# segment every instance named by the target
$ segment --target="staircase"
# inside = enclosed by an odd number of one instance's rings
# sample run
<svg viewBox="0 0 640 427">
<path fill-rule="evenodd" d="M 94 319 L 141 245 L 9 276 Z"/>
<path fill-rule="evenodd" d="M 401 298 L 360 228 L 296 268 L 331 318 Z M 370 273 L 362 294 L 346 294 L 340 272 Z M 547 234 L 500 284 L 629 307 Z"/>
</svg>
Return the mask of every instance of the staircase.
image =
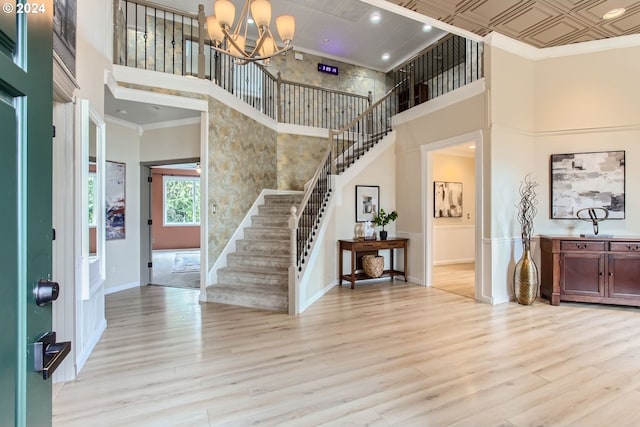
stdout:
<svg viewBox="0 0 640 427">
<path fill-rule="evenodd" d="M 372 148 L 383 138 L 389 133 L 391 129 L 384 129 L 384 131 L 376 135 L 367 135 L 367 138 L 360 140 L 354 138 L 338 157 L 336 163 L 337 173 L 340 174 L 344 172 L 362 156 Z"/>
<path fill-rule="evenodd" d="M 236 251 L 227 255 L 227 266 L 217 271 L 218 283 L 207 287 L 207 301 L 284 312 L 288 312 L 288 269 L 291 262 L 291 248 L 290 231 L 288 227 L 291 206 L 299 206 L 304 195 L 301 191 L 299 194 L 265 195 L 265 203 L 258 208 L 258 215 L 251 217 L 251 226 L 244 228 L 244 238 L 236 242 Z"/>
</svg>

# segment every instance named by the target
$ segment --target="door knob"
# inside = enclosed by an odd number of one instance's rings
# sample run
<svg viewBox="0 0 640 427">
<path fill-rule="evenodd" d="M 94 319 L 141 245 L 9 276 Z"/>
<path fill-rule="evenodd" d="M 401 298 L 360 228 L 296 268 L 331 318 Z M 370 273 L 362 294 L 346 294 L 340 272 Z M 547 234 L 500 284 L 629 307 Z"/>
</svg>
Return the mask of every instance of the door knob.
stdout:
<svg viewBox="0 0 640 427">
<path fill-rule="evenodd" d="M 40 279 L 36 285 L 34 289 L 34 294 L 35 300 L 38 306 L 43 306 L 50 303 L 54 301 L 58 298 L 59 294 L 59 283 L 44 279 Z"/>
</svg>

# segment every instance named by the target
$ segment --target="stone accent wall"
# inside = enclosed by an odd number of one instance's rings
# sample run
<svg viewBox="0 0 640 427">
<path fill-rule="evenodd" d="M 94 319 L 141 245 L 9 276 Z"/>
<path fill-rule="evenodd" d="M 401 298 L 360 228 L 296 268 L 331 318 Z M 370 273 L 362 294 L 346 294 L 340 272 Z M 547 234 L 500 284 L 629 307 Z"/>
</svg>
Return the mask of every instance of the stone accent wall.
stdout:
<svg viewBox="0 0 640 427">
<path fill-rule="evenodd" d="M 185 57 L 185 40 L 192 40 L 196 45 L 195 50 L 197 54 L 197 49 L 199 29 L 197 20 L 191 18 L 158 11 L 154 16 L 152 8 L 148 10 L 143 7 L 138 7 L 137 15 L 138 25 L 134 28 L 131 22 L 126 22 L 124 9 L 119 10 L 116 16 L 116 23 L 119 29 L 126 27 L 126 31 L 118 31 L 116 38 L 116 57 L 113 61 L 117 64 L 138 68 L 181 75 L 191 73 L 197 73 L 197 58 Z M 131 3 L 129 13 L 129 20 L 135 20 L 136 14 L 136 6 Z"/>
<path fill-rule="evenodd" d="M 277 189 L 277 133 L 218 101 L 209 97 L 209 178 L 208 185 L 209 207 L 208 211 L 209 225 L 208 235 L 209 247 L 209 265 L 213 264 L 257 197 L 263 189 Z M 216 205 L 216 213 L 212 214 L 212 205 Z"/>
<path fill-rule="evenodd" d="M 304 136 L 289 134 L 278 134 L 277 141 L 277 156 L 278 190 L 289 190 L 302 191 L 306 182 L 311 179 L 328 147 L 328 138 L 323 138 Z"/>
<path fill-rule="evenodd" d="M 296 60 L 292 50 L 284 56 L 280 55 L 273 58 L 269 70 L 275 77 L 279 71 L 283 80 L 303 83 L 316 86 L 366 96 L 371 90 L 374 102 L 381 98 L 393 85 L 392 78 L 385 73 L 342 62 L 306 53 L 302 53 L 304 60 Z M 337 76 L 316 71 L 318 62 L 339 67 L 339 75 Z"/>
</svg>

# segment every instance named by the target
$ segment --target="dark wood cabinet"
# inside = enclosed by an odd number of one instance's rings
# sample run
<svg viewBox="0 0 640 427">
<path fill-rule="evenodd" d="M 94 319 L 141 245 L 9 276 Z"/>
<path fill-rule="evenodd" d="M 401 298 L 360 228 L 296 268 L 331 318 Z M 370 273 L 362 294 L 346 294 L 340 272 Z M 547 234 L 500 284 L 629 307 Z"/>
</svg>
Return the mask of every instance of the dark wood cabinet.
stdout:
<svg viewBox="0 0 640 427">
<path fill-rule="evenodd" d="M 640 306 L 640 239 L 636 238 L 595 238 L 563 237 L 542 236 L 540 240 L 541 244 L 541 295 L 550 300 L 551 305 L 557 305 L 562 301 L 587 302 L 609 304 Z"/>
</svg>

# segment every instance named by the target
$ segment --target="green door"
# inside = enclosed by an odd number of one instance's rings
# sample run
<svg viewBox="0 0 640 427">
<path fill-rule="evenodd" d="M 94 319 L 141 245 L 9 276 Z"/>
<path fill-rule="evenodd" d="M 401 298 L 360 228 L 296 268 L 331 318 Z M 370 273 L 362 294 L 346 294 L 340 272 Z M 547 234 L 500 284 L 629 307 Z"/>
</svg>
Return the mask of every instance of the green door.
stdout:
<svg viewBox="0 0 640 427">
<path fill-rule="evenodd" d="M 51 379 L 43 380 L 43 373 L 34 371 L 35 341 L 51 330 L 51 304 L 40 306 L 35 302 L 34 289 L 41 279 L 46 279 L 51 270 L 52 225 L 51 216 L 52 119 L 52 29 L 53 11 L 52 0 L 41 0 L 28 6 L 23 0 L 3 0 L 0 13 L 0 180 L 2 191 L 0 214 L 0 357 L 0 426 L 51 426 Z"/>
</svg>

